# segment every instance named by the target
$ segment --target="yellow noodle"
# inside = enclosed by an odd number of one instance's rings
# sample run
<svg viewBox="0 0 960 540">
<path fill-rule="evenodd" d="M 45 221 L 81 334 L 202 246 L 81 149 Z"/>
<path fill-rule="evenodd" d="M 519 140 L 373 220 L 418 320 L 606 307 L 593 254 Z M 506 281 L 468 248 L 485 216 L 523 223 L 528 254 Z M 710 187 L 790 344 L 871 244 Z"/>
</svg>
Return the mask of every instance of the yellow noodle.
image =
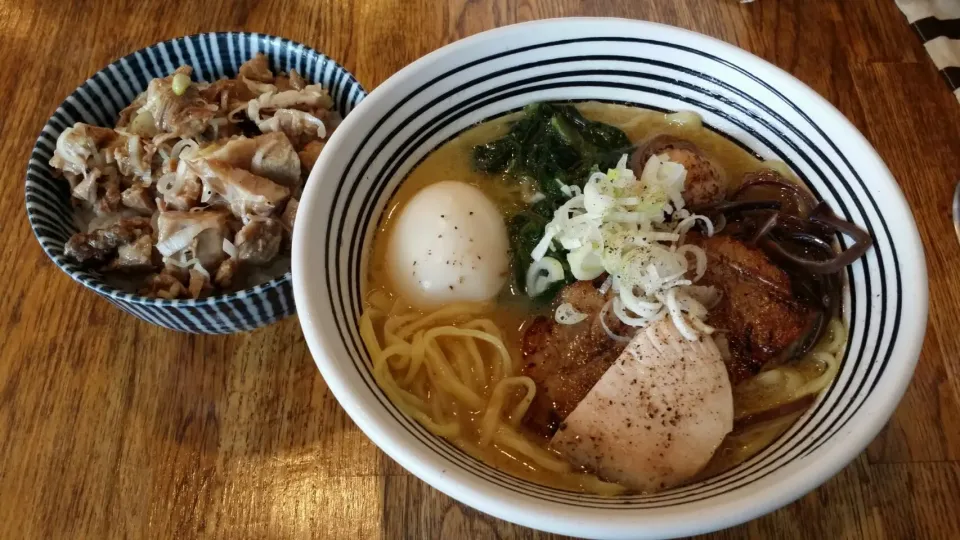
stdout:
<svg viewBox="0 0 960 540">
<path fill-rule="evenodd" d="M 489 309 L 487 305 L 463 304 L 446 307 L 425 316 L 407 312 L 394 306 L 387 309 L 378 298 L 378 306 L 364 313 L 360 320 L 360 334 L 371 356 L 374 378 L 394 404 L 433 433 L 451 440 L 466 451 L 482 459 L 486 453 L 481 446 L 493 445 L 511 455 L 521 455 L 528 466 L 557 475 L 568 485 L 575 485 L 592 492 L 612 495 L 622 492 L 623 487 L 602 481 L 592 475 L 572 471 L 570 465 L 556 454 L 535 444 L 516 429 L 536 394 L 536 386 L 530 377 L 513 377 L 513 360 L 503 341 L 501 330 L 489 319 L 464 320 Z M 506 406 L 511 390 L 521 386 L 526 391 L 508 411 Z M 479 433 L 464 429 L 462 423 L 468 417 L 479 418 Z M 382 346 L 372 320 L 384 317 L 381 328 L 387 347 Z M 462 322 L 459 326 L 451 325 L 458 320 Z"/>
<path fill-rule="evenodd" d="M 462 380 L 467 381 L 468 386 L 479 395 L 485 395 L 485 370 L 483 366 L 482 358 L 474 358 L 468 351 L 463 340 L 450 340 L 447 346 L 451 349 L 451 354 L 456 360 L 460 374 Z"/>
<path fill-rule="evenodd" d="M 438 387 L 453 395 L 458 400 L 465 403 L 473 410 L 479 410 L 483 405 L 483 400 L 460 380 L 456 376 L 448 361 L 439 349 L 429 343 L 430 335 L 429 330 L 425 339 L 428 343 L 425 357 L 428 363 L 428 372 L 436 374 L 434 380 Z"/>
<path fill-rule="evenodd" d="M 522 386 L 527 389 L 524 397 L 514 410 L 510 417 L 511 423 L 515 428 L 516 424 L 512 421 L 522 417 L 532 400 L 536 392 L 535 382 L 530 377 L 511 377 L 499 381 L 495 386 L 481 422 L 481 434 L 479 442 L 480 446 L 487 446 L 493 439 L 502 416 L 501 414 L 507 391 L 511 386 Z"/>
<path fill-rule="evenodd" d="M 559 473 L 568 473 L 572 470 L 569 463 L 561 459 L 555 454 L 548 451 L 533 444 L 525 437 L 509 426 L 501 423 L 498 428 L 494 437 L 494 441 L 506 447 L 521 453 L 531 459 L 539 466 L 547 470 Z"/>
<path fill-rule="evenodd" d="M 420 329 L 442 320 L 448 320 L 466 316 L 475 315 L 489 310 L 490 306 L 486 304 L 452 304 L 419 319 L 403 328 L 397 333 L 398 337 L 403 338 Z"/>
<path fill-rule="evenodd" d="M 793 399 L 797 399 L 812 394 L 817 394 L 827 387 L 834 379 L 839 369 L 840 360 L 836 355 L 822 352 L 817 352 L 813 354 L 814 359 L 824 364 L 825 368 L 822 374 L 816 378 L 809 381 L 798 389 L 793 395 Z"/>
</svg>

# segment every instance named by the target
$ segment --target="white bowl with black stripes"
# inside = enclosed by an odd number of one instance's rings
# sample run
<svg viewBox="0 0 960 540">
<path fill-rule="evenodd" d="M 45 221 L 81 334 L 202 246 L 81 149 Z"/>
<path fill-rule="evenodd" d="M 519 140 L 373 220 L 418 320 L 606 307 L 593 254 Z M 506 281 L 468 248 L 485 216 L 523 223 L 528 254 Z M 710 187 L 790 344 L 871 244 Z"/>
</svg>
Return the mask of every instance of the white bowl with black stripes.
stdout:
<svg viewBox="0 0 960 540">
<path fill-rule="evenodd" d="M 927 311 L 927 281 L 922 248 L 912 215 L 894 179 L 869 143 L 832 105 L 790 75 L 735 46 L 688 31 L 652 23 L 611 19 L 562 19 L 527 23 L 486 32 L 442 48 L 400 71 L 370 95 L 341 126 L 339 134 L 316 165 L 302 200 L 293 240 L 294 291 L 306 340 L 329 387 L 358 426 L 397 462 L 442 492 L 496 517 L 552 532 L 596 538 L 653 538 L 683 536 L 723 528 L 757 517 L 797 499 L 831 477 L 863 450 L 889 418 L 910 380 L 923 340 Z M 516 110 L 531 102 L 601 100 L 668 111 L 693 110 L 701 114 L 706 125 L 763 158 L 783 160 L 840 215 L 871 232 L 876 245 L 846 272 L 845 317 L 850 329 L 849 343 L 836 381 L 789 431 L 758 455 L 734 469 L 704 481 L 651 495 L 631 495 L 612 498 L 568 492 L 524 481 L 473 459 L 399 411 L 376 385 L 358 331 L 363 282 L 372 237 L 388 199 L 412 168 L 436 147 L 474 125 Z"/>
<path fill-rule="evenodd" d="M 367 94 L 347 70 L 326 56 L 304 45 L 276 36 L 239 32 L 217 32 L 177 38 L 150 46 L 123 57 L 95 74 L 69 96 L 56 110 L 39 135 L 28 164 L 25 194 L 28 219 L 39 242 L 53 261 L 76 281 L 99 294 L 123 310 L 146 321 L 175 330 L 197 333 L 217 334 L 251 330 L 274 322 L 295 312 L 290 273 L 249 289 L 199 300 L 166 300 L 149 298 L 107 285 L 98 272 L 82 268 L 62 257 L 64 244 L 77 231 L 67 181 L 53 176 L 48 164 L 60 133 L 78 121 L 112 128 L 120 111 L 145 89 L 151 79 L 168 75 L 182 64 L 193 66 L 195 81 L 212 81 L 222 77 L 235 77 L 240 65 L 258 52 L 266 53 L 273 71 L 297 70 L 307 81 L 320 84 L 330 92 L 336 110 L 345 117 Z"/>
</svg>

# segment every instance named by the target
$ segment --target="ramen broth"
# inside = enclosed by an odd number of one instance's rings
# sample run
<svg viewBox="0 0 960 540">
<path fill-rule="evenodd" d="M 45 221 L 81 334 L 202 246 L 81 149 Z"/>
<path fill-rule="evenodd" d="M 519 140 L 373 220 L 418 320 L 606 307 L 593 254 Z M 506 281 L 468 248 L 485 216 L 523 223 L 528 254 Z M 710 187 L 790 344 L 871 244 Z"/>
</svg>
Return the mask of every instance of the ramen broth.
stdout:
<svg viewBox="0 0 960 540">
<path fill-rule="evenodd" d="M 407 202 L 423 187 L 446 180 L 455 179 L 477 187 L 496 204 L 505 219 L 526 206 L 535 188 L 518 182 L 515 177 L 496 177 L 474 170 L 471 154 L 473 147 L 504 136 L 520 113 L 514 113 L 475 126 L 463 132 L 425 157 L 403 181 L 386 208 L 376 233 L 367 271 L 367 309 L 386 298 L 399 298 L 386 269 L 387 245 L 396 217 Z M 639 142 L 659 134 L 668 134 L 691 141 L 714 159 L 724 172 L 728 192 L 735 188 L 730 179 L 741 179 L 744 174 L 766 167 L 785 171 L 783 165 L 762 162 L 728 139 L 702 126 L 694 115 L 683 113 L 671 115 L 641 108 L 587 101 L 576 106 L 586 119 L 607 123 L 623 130 L 632 141 Z M 734 429 L 717 450 L 709 464 L 693 480 L 698 480 L 734 467 L 762 450 L 789 428 L 804 412 L 800 410 L 773 419 Z M 534 315 L 548 313 L 549 308 L 535 306 L 511 279 L 489 311 L 483 315 L 498 326 L 515 365 L 522 365 L 521 342 L 525 325 Z M 557 475 L 538 466 L 523 456 L 497 445 L 478 446 L 459 436 L 453 442 L 469 453 L 493 466 L 517 476 L 542 484 L 563 489 L 586 491 L 585 485 L 574 477 Z M 734 411 L 776 405 L 789 400 L 789 396 L 755 396 L 754 403 L 745 403 L 734 389 Z M 823 374 L 823 366 L 809 355 L 790 364 L 800 376 L 811 381 Z M 451 402 L 449 414 L 455 416 L 466 433 L 476 433 L 479 414 L 465 412 Z M 525 431 L 530 440 L 545 448 L 549 440 Z M 829 331 L 819 343 L 830 342 L 834 337 Z"/>
</svg>

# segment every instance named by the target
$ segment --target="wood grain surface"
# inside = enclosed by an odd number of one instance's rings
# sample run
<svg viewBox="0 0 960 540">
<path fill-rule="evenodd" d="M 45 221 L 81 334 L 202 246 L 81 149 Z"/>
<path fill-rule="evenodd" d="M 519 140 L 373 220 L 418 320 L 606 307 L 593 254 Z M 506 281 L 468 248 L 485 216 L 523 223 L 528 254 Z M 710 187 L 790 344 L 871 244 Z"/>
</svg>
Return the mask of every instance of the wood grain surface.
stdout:
<svg viewBox="0 0 960 540">
<path fill-rule="evenodd" d="M 784 509 L 709 538 L 960 538 L 960 249 L 949 221 L 950 197 L 960 174 L 960 109 L 892 0 L 682 0 L 382 0 L 254 0 L 64 2 L 59 0 L 0 0 L 0 166 L 0 351 L 0 539 L 107 538 L 491 538 L 514 539 L 554 538 L 485 516 L 438 493 L 386 458 L 351 422 L 332 397 L 307 351 L 296 318 L 247 334 L 224 337 L 191 336 L 166 331 L 128 316 L 73 282 L 45 257 L 29 228 L 24 211 L 24 175 L 28 154 L 41 127 L 60 101 L 94 71 L 132 50 L 175 36 L 211 30 L 251 30 L 281 35 L 317 48 L 346 65 L 369 91 L 407 63 L 445 44 L 488 28 L 541 17 L 604 15 L 653 20 L 696 30 L 738 45 L 786 69 L 834 103 L 877 148 L 900 183 L 917 218 L 925 247 L 931 287 L 930 323 L 916 375 L 894 418 L 864 454 L 824 486 Z"/>
</svg>

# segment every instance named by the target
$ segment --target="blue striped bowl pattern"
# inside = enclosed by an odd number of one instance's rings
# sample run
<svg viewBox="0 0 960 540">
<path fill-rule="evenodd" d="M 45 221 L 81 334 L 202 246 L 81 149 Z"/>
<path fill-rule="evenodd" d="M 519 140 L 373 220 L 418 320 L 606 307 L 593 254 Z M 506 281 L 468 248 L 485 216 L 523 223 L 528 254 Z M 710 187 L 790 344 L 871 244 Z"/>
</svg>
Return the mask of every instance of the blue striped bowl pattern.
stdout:
<svg viewBox="0 0 960 540">
<path fill-rule="evenodd" d="M 927 280 L 922 246 L 910 210 L 889 170 L 863 136 L 829 103 L 787 73 L 729 44 L 693 32 L 651 23 L 613 19 L 557 19 L 506 27 L 473 36 L 428 55 L 388 79 L 346 121 L 316 166 L 302 198 L 293 241 L 294 288 L 306 341 L 328 386 L 354 421 L 375 443 L 408 470 L 450 496 L 500 518 L 556 533 L 597 538 L 659 538 L 691 535 L 730 526 L 782 506 L 815 488 L 846 465 L 871 441 L 893 412 L 911 377 L 923 340 L 927 311 Z M 370 245 L 387 202 L 410 171 L 429 153 L 473 125 L 515 111 L 532 102 L 589 100 L 629 104 L 663 111 L 692 110 L 702 115 L 705 125 L 763 159 L 782 159 L 835 212 L 869 231 L 875 242 L 870 252 L 845 271 L 844 317 L 850 330 L 847 348 L 834 382 L 784 435 L 741 465 L 708 479 L 657 493 L 604 497 L 555 489 L 514 477 L 468 455 L 446 440 L 435 436 L 391 403 L 372 377 L 371 362 L 358 331 Z"/>
<path fill-rule="evenodd" d="M 367 94 L 348 70 L 326 56 L 304 45 L 277 36 L 239 32 L 216 32 L 177 38 L 150 46 L 123 57 L 96 73 L 62 102 L 43 128 L 32 151 L 27 169 L 25 195 L 28 219 L 39 242 L 51 259 L 72 278 L 126 312 L 151 323 L 174 330 L 196 333 L 217 334 L 247 331 L 275 322 L 295 312 L 290 273 L 247 290 L 196 300 L 169 300 L 148 298 L 112 287 L 104 282 L 99 273 L 82 268 L 62 257 L 64 244 L 76 231 L 68 186 L 63 179 L 54 177 L 48 164 L 60 133 L 78 121 L 112 128 L 120 111 L 145 89 L 151 79 L 166 76 L 183 63 L 193 67 L 196 82 L 236 76 L 239 66 L 259 51 L 266 54 L 274 71 L 296 70 L 308 81 L 320 84 L 330 92 L 336 110 L 345 117 Z"/>
</svg>

